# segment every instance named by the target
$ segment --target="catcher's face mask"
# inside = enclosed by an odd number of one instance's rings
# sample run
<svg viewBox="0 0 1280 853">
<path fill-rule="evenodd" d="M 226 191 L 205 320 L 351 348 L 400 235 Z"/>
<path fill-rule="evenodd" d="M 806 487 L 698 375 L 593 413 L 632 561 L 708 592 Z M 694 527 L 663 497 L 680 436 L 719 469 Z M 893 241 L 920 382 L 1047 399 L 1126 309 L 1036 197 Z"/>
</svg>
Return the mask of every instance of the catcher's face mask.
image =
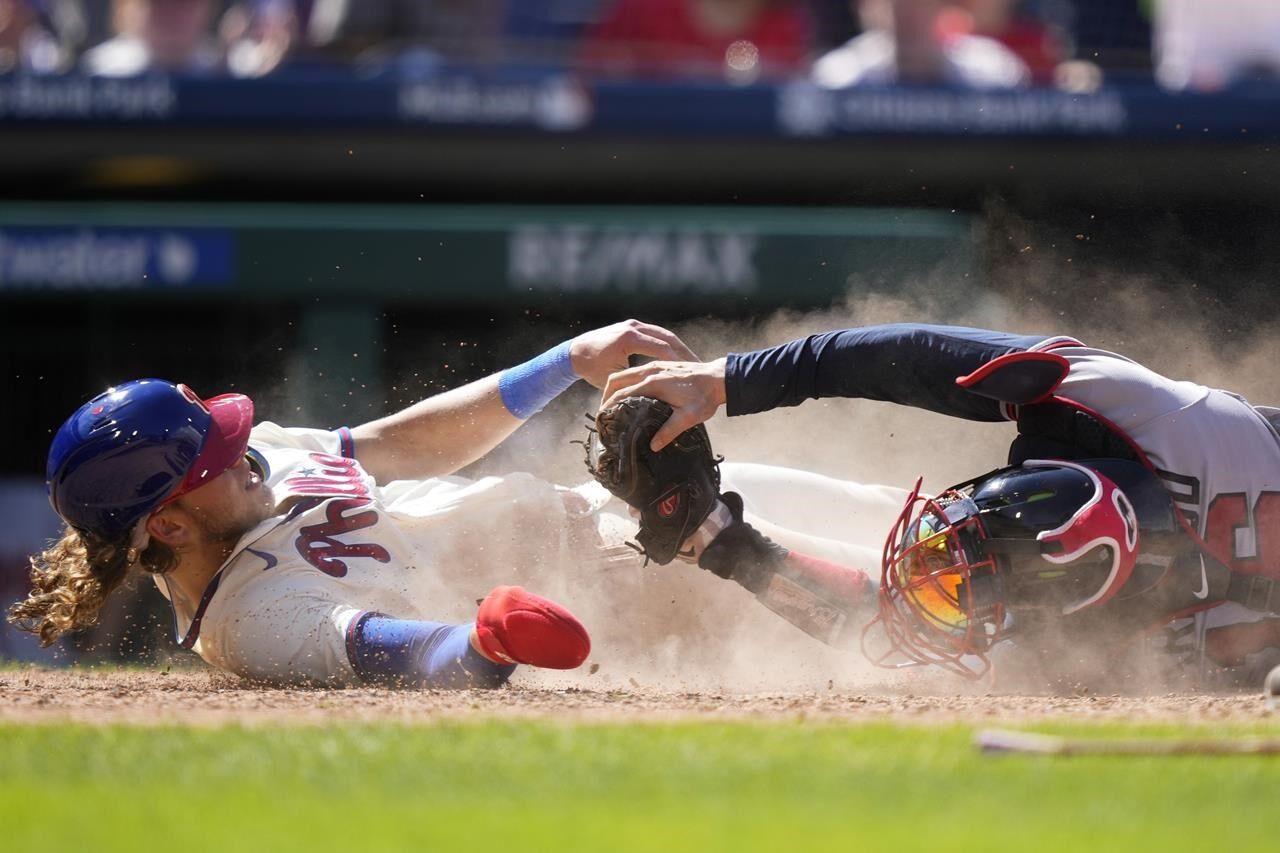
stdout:
<svg viewBox="0 0 1280 853">
<path fill-rule="evenodd" d="M 883 625 L 891 650 L 873 661 L 882 664 L 896 652 L 913 665 L 936 664 L 966 676 L 979 677 L 989 669 L 985 653 L 1010 632 L 1015 614 L 1034 607 L 1064 616 L 1109 600 L 1131 575 L 1136 560 L 1139 528 L 1134 508 L 1116 484 L 1092 468 L 1073 463 L 1036 461 L 997 474 L 966 490 L 951 488 L 936 498 L 922 497 L 918 480 L 887 539 L 883 553 L 878 622 Z"/>
</svg>

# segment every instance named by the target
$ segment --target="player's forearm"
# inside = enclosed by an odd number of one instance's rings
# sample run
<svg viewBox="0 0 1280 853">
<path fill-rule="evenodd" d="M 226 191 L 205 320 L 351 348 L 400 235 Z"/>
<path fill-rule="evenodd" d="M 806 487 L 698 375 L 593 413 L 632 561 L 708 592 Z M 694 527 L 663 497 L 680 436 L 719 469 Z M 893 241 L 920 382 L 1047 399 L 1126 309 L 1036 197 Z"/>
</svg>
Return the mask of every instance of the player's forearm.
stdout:
<svg viewBox="0 0 1280 853">
<path fill-rule="evenodd" d="M 725 373 L 726 411 L 731 416 L 796 405 L 808 399 L 839 397 L 872 399 L 893 402 L 974 420 L 993 421 L 1002 419 L 999 403 L 959 388 L 954 381 L 1000 355 L 1027 349 L 1043 340 L 1043 336 L 1022 336 L 958 327 L 898 324 L 844 330 L 811 336 L 768 349 L 727 356 Z"/>
<path fill-rule="evenodd" d="M 448 475 L 482 457 L 514 432 L 527 419 L 578 380 L 578 374 L 571 356 L 571 342 L 566 342 L 526 362 L 486 378 L 434 396 L 403 411 L 352 430 L 357 459 L 378 481 Z"/>
<path fill-rule="evenodd" d="M 396 479 L 417 479 L 450 474 L 482 457 L 514 432 L 523 421 L 505 407 L 499 391 L 498 376 L 494 375 L 431 397 L 395 414 L 352 428 L 352 434 L 357 460 L 377 481 L 384 482 Z"/>
<path fill-rule="evenodd" d="M 850 642 L 856 630 L 865 623 L 875 605 L 875 584 L 865 572 L 790 550 L 779 563 L 764 589 L 755 594 L 760 603 L 807 633 L 829 645 L 844 646 Z"/>
</svg>

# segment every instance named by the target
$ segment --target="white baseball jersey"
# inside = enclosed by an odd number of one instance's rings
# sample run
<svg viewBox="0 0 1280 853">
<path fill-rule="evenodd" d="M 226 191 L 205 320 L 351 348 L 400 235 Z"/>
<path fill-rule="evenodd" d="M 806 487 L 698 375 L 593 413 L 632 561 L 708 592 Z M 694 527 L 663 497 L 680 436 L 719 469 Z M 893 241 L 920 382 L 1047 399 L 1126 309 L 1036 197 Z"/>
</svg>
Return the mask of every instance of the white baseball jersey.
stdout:
<svg viewBox="0 0 1280 853">
<path fill-rule="evenodd" d="M 454 477 L 377 484 L 354 458 L 348 433 L 286 428 L 265 421 L 252 430 L 249 446 L 264 455 L 269 467 L 267 480 L 281 513 L 244 534 L 198 603 L 172 598 L 181 644 L 196 651 L 210 665 L 245 677 L 275 681 L 318 681 L 340 684 L 356 681 L 347 651 L 348 631 L 362 612 L 375 611 L 397 618 L 463 622 L 474 618 L 474 601 L 489 591 L 457 585 L 457 577 L 478 566 L 492 567 L 503 561 L 541 559 L 566 546 L 567 513 L 556 486 L 526 474 L 470 480 Z M 168 595 L 167 585 L 157 576 L 161 591 Z"/>
</svg>

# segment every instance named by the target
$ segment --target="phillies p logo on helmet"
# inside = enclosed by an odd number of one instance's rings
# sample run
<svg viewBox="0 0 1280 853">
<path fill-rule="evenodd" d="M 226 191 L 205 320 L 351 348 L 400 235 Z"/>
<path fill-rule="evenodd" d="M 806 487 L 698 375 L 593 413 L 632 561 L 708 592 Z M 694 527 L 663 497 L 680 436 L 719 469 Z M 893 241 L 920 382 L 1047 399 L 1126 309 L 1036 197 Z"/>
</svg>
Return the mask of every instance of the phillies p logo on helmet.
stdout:
<svg viewBox="0 0 1280 853">
<path fill-rule="evenodd" d="M 210 413 L 209 408 L 199 396 L 191 389 L 183 383 L 178 383 L 176 386 L 180 393 L 189 401 L 197 406 L 206 414 Z"/>
</svg>

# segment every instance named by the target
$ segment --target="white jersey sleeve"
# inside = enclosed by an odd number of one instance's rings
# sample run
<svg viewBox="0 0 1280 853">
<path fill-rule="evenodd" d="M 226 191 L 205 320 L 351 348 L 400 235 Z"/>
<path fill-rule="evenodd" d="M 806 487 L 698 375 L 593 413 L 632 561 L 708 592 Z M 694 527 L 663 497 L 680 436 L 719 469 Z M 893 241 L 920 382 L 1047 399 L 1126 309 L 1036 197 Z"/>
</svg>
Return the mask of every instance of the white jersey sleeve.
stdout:
<svg viewBox="0 0 1280 853">
<path fill-rule="evenodd" d="M 268 420 L 254 426 L 250 435 L 250 445 L 259 450 L 266 451 L 277 449 L 301 450 L 325 453 L 337 456 L 351 456 L 350 432 L 344 428 L 336 430 L 325 430 L 309 428 L 283 427 Z"/>
</svg>

